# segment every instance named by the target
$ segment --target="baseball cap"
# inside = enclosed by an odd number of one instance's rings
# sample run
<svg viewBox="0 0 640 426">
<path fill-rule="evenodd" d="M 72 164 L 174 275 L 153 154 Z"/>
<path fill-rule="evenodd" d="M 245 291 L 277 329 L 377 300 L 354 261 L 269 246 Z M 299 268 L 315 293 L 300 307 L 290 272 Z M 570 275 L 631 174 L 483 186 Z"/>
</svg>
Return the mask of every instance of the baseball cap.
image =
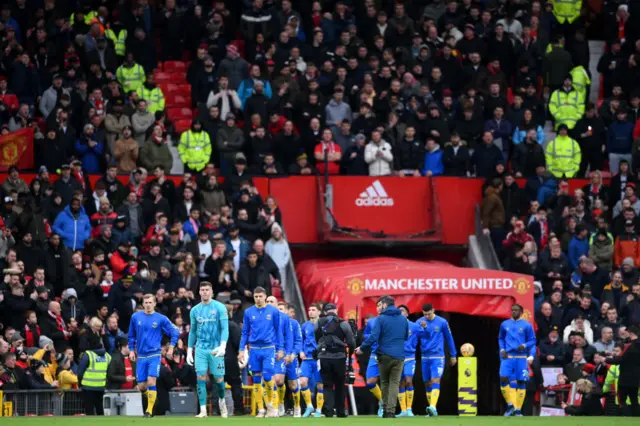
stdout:
<svg viewBox="0 0 640 426">
<path fill-rule="evenodd" d="M 328 304 L 324 305 L 323 311 L 326 312 L 337 309 L 336 305 L 333 303 L 326 303 Z"/>
</svg>

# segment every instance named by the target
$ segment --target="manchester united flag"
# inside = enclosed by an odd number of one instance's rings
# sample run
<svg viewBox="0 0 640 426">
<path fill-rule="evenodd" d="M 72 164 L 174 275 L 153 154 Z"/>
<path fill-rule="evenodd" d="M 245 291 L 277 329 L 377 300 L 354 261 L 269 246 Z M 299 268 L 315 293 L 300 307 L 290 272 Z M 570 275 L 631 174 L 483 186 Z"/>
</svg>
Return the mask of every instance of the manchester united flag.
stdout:
<svg viewBox="0 0 640 426">
<path fill-rule="evenodd" d="M 34 130 L 31 128 L 25 128 L 0 137 L 0 172 L 6 172 L 12 166 L 17 166 L 20 170 L 29 169 L 33 169 L 34 165 Z"/>
</svg>

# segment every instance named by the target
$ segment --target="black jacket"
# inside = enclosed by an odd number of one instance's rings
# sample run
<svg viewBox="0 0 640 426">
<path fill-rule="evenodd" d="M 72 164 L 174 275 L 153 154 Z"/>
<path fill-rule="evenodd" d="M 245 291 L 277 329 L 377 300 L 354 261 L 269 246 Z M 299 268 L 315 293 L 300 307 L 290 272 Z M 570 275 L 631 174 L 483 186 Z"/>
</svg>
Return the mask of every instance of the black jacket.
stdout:
<svg viewBox="0 0 640 426">
<path fill-rule="evenodd" d="M 621 356 L 608 359 L 609 364 L 616 364 L 620 365 L 619 378 L 618 385 L 621 387 L 637 387 L 640 382 L 640 339 L 636 339 L 627 347 Z"/>
<path fill-rule="evenodd" d="M 461 144 L 456 152 L 451 144 L 447 144 L 444 149 L 443 156 L 444 174 L 448 176 L 461 176 L 466 177 L 469 170 L 470 172 L 471 162 L 471 158 L 468 147 Z"/>
<path fill-rule="evenodd" d="M 271 281 L 269 273 L 265 267 L 258 264 L 254 267 L 250 267 L 246 261 L 240 268 L 238 272 L 238 286 L 240 293 L 244 295 L 244 291 L 248 290 L 252 292 L 258 287 L 263 287 L 266 291 L 268 295 L 271 295 Z"/>
<path fill-rule="evenodd" d="M 601 402 L 602 394 L 594 389 L 590 394 L 583 395 L 580 406 L 570 405 L 565 408 L 565 414 L 572 416 L 604 416 L 605 414 L 604 409 Z"/>
<path fill-rule="evenodd" d="M 404 137 L 395 147 L 394 152 L 395 170 L 422 170 L 424 166 L 425 148 L 424 143 L 416 138 L 411 141 L 407 141 Z"/>
<path fill-rule="evenodd" d="M 115 350 L 112 355 L 112 358 L 107 371 L 107 389 L 120 389 L 126 382 L 126 370 L 124 357 L 119 350 Z M 132 371 L 135 379 L 136 364 L 135 362 L 131 362 Z M 135 380 L 134 383 L 135 386 Z"/>
<path fill-rule="evenodd" d="M 317 359 L 342 359 L 346 358 L 345 346 L 349 348 L 349 353 L 353 353 L 355 346 L 355 340 L 350 325 L 345 321 L 332 314 L 320 318 L 314 329 L 315 338 L 318 343 L 317 354 Z"/>
<path fill-rule="evenodd" d="M 546 163 L 544 152 L 542 147 L 536 141 L 529 143 L 526 140 L 515 146 L 512 159 L 512 165 L 514 173 L 521 173 L 523 177 L 527 178 L 536 176 L 536 167 L 542 165 L 543 167 Z"/>
</svg>

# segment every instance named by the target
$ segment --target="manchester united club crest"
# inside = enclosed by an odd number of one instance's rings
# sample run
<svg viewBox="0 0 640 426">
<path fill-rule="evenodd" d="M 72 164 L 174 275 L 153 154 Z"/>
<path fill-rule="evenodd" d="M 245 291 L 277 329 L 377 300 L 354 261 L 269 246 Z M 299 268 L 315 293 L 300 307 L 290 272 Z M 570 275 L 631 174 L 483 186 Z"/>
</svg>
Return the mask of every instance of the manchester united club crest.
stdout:
<svg viewBox="0 0 640 426">
<path fill-rule="evenodd" d="M 356 318 L 356 312 L 355 310 L 351 310 L 347 312 L 346 316 L 348 320 L 352 320 L 351 319 L 355 320 Z"/>
<path fill-rule="evenodd" d="M 524 295 L 530 291 L 531 285 L 530 281 L 528 279 L 521 277 L 523 278 L 517 278 L 514 282 L 514 287 L 517 293 Z"/>
<path fill-rule="evenodd" d="M 522 319 L 524 319 L 528 321 L 530 321 L 532 317 L 532 312 L 527 309 L 523 310 Z"/>
<path fill-rule="evenodd" d="M 358 278 L 353 278 L 347 281 L 347 288 L 350 292 L 350 293 L 354 295 L 358 295 L 362 293 L 364 290 L 364 281 Z"/>
</svg>

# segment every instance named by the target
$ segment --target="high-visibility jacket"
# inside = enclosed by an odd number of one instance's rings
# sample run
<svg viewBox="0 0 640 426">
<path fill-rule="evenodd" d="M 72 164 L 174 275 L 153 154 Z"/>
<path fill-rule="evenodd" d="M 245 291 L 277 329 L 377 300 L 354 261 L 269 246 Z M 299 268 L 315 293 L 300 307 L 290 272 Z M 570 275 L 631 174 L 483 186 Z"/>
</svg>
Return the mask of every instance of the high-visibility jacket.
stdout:
<svg viewBox="0 0 640 426">
<path fill-rule="evenodd" d="M 126 56 L 126 41 L 128 33 L 126 29 L 121 29 L 117 35 L 112 29 L 107 29 L 105 32 L 105 36 L 113 42 L 115 47 L 115 51 L 118 56 Z"/>
<path fill-rule="evenodd" d="M 579 119 L 583 116 L 585 108 L 585 101 L 578 90 L 577 91 L 573 86 L 571 91 L 567 92 L 561 88 L 553 92 L 549 100 L 549 110 L 555 121 L 555 126 L 556 130 L 561 124 L 566 124 L 569 129 L 573 129 Z"/>
<path fill-rule="evenodd" d="M 555 177 L 560 178 L 564 176 L 571 178 L 579 171 L 581 159 L 581 150 L 577 142 L 568 136 L 558 135 L 555 139 L 551 140 L 546 147 L 545 152 L 545 156 L 547 168 Z"/>
<path fill-rule="evenodd" d="M 146 80 L 145 72 L 142 66 L 134 62 L 134 65 L 130 68 L 126 67 L 124 64 L 119 67 L 116 72 L 116 76 L 118 81 L 123 87 L 125 93 L 132 91 L 136 91 Z"/>
<path fill-rule="evenodd" d="M 557 20 L 561 24 L 568 23 L 572 23 L 580 16 L 582 4 L 582 0 L 552 0 L 553 6 L 553 13 Z"/>
<path fill-rule="evenodd" d="M 150 113 L 155 114 L 155 112 L 164 110 L 165 106 L 165 99 L 164 95 L 162 91 L 159 87 L 155 87 L 154 89 L 150 90 L 143 84 L 137 90 L 140 99 L 144 99 L 147 103 L 147 108 Z"/>
<path fill-rule="evenodd" d="M 208 133 L 203 130 L 197 133 L 190 130 L 183 132 L 180 138 L 180 142 L 178 146 L 178 151 L 182 162 L 186 166 L 199 172 L 204 169 L 206 165 L 210 160 L 212 148 Z"/>
<path fill-rule="evenodd" d="M 620 365 L 610 365 L 609 369 L 604 382 L 602 390 L 603 394 L 614 392 L 615 396 L 615 403 L 618 404 L 619 402 L 618 389 L 619 369 Z M 630 406 L 630 400 L 628 396 L 627 399 L 626 404 Z M 640 393 L 638 396 L 638 400 L 640 403 Z"/>
<path fill-rule="evenodd" d="M 85 388 L 104 388 L 106 385 L 108 367 L 112 357 L 107 353 L 101 356 L 92 351 L 86 351 L 85 353 L 89 358 L 89 362 L 87 368 L 84 373 L 81 384 Z"/>
<path fill-rule="evenodd" d="M 582 65 L 580 65 L 573 68 L 570 72 L 572 79 L 572 83 L 575 90 L 579 92 L 582 97 L 585 103 L 588 97 L 587 89 L 591 82 L 589 75 Z"/>
<path fill-rule="evenodd" d="M 90 11 L 89 13 L 85 14 L 84 20 L 85 24 L 89 25 L 93 19 L 97 17 L 98 15 L 97 11 Z M 75 22 L 75 13 L 71 15 L 69 19 L 70 25 L 73 25 Z"/>
</svg>

